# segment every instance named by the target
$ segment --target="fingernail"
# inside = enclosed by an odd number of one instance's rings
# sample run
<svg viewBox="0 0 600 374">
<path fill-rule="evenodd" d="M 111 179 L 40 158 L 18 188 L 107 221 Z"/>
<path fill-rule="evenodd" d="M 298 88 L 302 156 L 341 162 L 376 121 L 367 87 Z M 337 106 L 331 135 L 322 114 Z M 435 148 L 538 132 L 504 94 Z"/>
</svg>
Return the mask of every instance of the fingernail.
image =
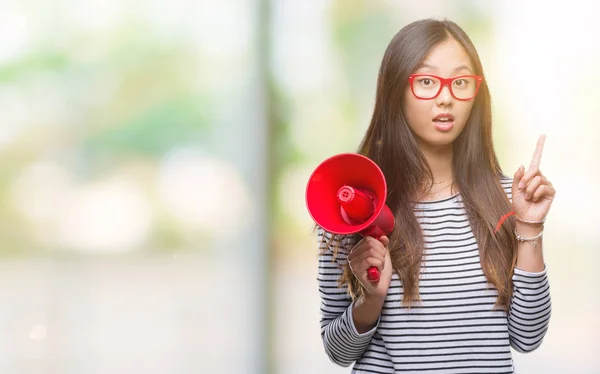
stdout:
<svg viewBox="0 0 600 374">
<path fill-rule="evenodd" d="M 522 189 L 524 186 L 524 182 L 520 182 L 518 186 L 519 189 Z"/>
</svg>

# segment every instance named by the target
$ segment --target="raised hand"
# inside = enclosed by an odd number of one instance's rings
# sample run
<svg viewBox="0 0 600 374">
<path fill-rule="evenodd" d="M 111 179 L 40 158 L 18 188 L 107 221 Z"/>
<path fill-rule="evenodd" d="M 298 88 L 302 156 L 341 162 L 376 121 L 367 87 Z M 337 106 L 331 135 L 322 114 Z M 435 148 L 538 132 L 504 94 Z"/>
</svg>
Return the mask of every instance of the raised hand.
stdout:
<svg viewBox="0 0 600 374">
<path fill-rule="evenodd" d="M 540 221 L 544 220 L 549 211 L 555 195 L 555 190 L 551 183 L 542 173 L 539 168 L 546 136 L 542 134 L 538 140 L 528 171 L 527 172 L 522 164 L 515 174 L 512 187 L 512 209 L 516 216 L 524 220 L 535 221 Z"/>
</svg>

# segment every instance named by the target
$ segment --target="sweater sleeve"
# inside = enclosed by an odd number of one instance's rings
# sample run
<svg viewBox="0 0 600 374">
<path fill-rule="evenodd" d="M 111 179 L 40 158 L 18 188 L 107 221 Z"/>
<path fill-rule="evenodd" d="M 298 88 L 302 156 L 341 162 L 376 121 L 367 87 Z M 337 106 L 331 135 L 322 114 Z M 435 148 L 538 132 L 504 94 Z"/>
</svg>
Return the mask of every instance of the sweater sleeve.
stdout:
<svg viewBox="0 0 600 374">
<path fill-rule="evenodd" d="M 533 351 L 540 346 L 547 331 L 551 314 L 551 301 L 549 285 L 547 277 L 547 269 L 537 273 L 527 272 L 515 267 L 513 278 L 514 289 L 508 316 L 508 322 L 510 342 L 511 346 L 519 352 L 526 353 Z"/>
<path fill-rule="evenodd" d="M 353 302 L 347 291 L 346 286 L 339 286 L 338 282 L 342 276 L 347 254 L 354 244 L 349 238 L 343 239 L 335 260 L 332 249 L 334 244 L 328 244 L 331 238 L 330 234 L 319 228 L 318 233 L 319 251 L 320 249 L 318 273 L 317 279 L 321 301 L 321 318 L 320 322 L 321 328 L 321 335 L 325 351 L 331 361 L 339 365 L 347 367 L 360 358 L 366 350 L 377 327 L 379 320 L 374 328 L 367 332 L 359 334 L 353 322 L 352 312 Z"/>
</svg>

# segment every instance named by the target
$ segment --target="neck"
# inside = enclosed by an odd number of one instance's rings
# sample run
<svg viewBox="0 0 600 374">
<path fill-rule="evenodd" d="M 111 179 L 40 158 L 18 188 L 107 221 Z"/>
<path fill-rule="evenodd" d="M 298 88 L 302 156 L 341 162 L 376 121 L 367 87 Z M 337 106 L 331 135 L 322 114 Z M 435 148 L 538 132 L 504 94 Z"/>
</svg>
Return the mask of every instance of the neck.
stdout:
<svg viewBox="0 0 600 374">
<path fill-rule="evenodd" d="M 451 145 L 440 147 L 432 148 L 434 147 L 422 147 L 421 149 L 427 161 L 433 176 L 433 183 L 437 183 L 447 181 L 453 178 L 452 160 L 453 154 Z"/>
<path fill-rule="evenodd" d="M 453 195 L 456 191 L 454 187 L 454 179 L 452 164 L 452 145 L 438 147 L 420 147 L 431 170 L 433 178 L 433 181 L 427 180 L 423 181 L 423 188 L 419 200 L 423 201 L 430 200 L 439 200 Z"/>
</svg>

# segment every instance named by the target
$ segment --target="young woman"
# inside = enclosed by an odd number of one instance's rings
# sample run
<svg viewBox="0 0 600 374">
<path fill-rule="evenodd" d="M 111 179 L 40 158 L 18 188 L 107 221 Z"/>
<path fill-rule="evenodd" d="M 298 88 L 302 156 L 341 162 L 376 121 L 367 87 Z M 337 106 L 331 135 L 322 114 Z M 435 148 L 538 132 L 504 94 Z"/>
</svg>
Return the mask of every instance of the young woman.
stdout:
<svg viewBox="0 0 600 374">
<path fill-rule="evenodd" d="M 542 254 L 542 236 L 543 224 L 556 191 L 539 169 L 544 137 L 540 138 L 528 171 L 521 165 L 511 180 L 503 175 L 493 147 L 490 96 L 479 57 L 470 39 L 460 27 L 449 21 L 421 20 L 404 27 L 393 39 L 386 50 L 379 73 L 374 112 L 358 152 L 375 161 L 383 171 L 388 185 L 387 204 L 396 217 L 395 231 L 388 237 L 336 236 L 319 229 L 320 256 L 318 281 L 322 304 L 321 334 L 326 352 L 333 362 L 345 366 L 353 365 L 354 373 L 514 373 L 511 347 L 520 352 L 530 352 L 540 345 L 548 327 L 551 310 L 549 286 Z M 368 281 L 367 269 L 376 266 L 382 275 L 378 283 Z"/>
</svg>

